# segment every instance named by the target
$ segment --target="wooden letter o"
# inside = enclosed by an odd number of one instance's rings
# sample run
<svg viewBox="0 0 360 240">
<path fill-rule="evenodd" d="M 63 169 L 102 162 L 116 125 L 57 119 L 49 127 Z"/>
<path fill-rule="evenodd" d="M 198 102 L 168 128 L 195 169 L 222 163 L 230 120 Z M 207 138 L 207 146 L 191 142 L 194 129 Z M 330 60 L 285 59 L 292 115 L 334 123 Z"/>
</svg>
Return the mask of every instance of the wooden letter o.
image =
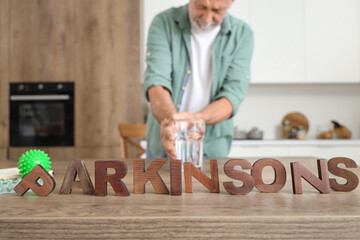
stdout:
<svg viewBox="0 0 360 240">
<path fill-rule="evenodd" d="M 273 193 L 277 192 L 283 188 L 286 182 L 286 171 L 284 165 L 279 161 L 275 159 L 271 158 L 264 158 L 259 160 L 254 163 L 251 171 L 251 175 L 253 176 L 255 184 L 255 187 L 262 192 L 271 193 Z M 272 184 L 265 184 L 263 180 L 262 175 L 263 170 L 265 166 L 269 166 L 273 168 L 275 173 L 275 178 Z"/>
</svg>

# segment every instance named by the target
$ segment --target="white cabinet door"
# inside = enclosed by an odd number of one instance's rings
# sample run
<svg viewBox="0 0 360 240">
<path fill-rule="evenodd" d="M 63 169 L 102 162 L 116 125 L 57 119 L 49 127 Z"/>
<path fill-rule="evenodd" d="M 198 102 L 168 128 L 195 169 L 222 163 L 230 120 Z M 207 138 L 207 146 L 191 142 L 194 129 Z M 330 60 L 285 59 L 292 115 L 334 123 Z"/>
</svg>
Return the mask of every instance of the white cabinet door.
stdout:
<svg viewBox="0 0 360 240">
<path fill-rule="evenodd" d="M 305 17 L 305 25 L 306 33 L 305 37 L 306 51 L 306 55 L 305 59 L 306 63 L 307 82 L 346 83 L 356 83 L 360 82 L 359 67 L 360 69 L 360 41 L 359 36 L 360 32 L 359 17 L 359 10 L 360 1 L 356 0 L 306 0 Z"/>
<path fill-rule="evenodd" d="M 249 5 L 250 9 L 250 23 L 254 31 L 255 37 L 255 49 L 252 67 L 252 83 L 298 83 L 303 82 L 305 78 L 304 47 L 304 4 L 303 0 L 252 0 Z"/>
</svg>

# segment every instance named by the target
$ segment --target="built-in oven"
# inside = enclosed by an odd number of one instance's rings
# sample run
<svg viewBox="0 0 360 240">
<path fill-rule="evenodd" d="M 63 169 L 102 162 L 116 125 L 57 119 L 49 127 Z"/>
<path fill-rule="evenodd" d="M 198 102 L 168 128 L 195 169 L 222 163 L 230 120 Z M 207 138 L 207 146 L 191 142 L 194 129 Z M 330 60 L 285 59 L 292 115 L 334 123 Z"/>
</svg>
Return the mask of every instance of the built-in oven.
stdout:
<svg viewBox="0 0 360 240">
<path fill-rule="evenodd" d="M 11 83 L 10 86 L 10 146 L 74 146 L 74 83 L 66 82 L 61 83 Z"/>
</svg>

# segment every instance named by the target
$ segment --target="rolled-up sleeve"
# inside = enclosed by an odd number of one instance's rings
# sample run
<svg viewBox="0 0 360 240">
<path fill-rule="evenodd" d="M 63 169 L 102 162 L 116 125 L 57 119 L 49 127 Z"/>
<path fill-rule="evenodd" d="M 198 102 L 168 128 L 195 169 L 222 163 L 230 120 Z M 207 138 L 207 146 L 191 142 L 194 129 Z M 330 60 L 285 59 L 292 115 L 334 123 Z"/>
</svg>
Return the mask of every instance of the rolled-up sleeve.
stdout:
<svg viewBox="0 0 360 240">
<path fill-rule="evenodd" d="M 214 99 L 218 99 L 224 97 L 229 100 L 233 108 L 232 117 L 236 114 L 241 103 L 245 97 L 247 92 L 250 79 L 250 69 L 254 46 L 254 35 L 252 29 L 248 27 L 242 30 L 244 31 L 237 33 L 239 34 L 236 49 L 234 53 L 234 56 L 227 71 L 223 84 L 220 90 L 216 95 Z"/>
<path fill-rule="evenodd" d="M 147 66 L 146 67 L 144 83 L 144 93 L 148 101 L 148 89 L 153 86 L 162 86 L 168 89 L 171 94 L 173 93 L 171 82 L 171 69 L 172 60 L 171 55 L 170 40 L 170 36 L 168 33 L 167 24 L 164 18 L 160 14 L 154 18 L 151 24 L 149 30 L 147 43 L 146 62 Z"/>
</svg>

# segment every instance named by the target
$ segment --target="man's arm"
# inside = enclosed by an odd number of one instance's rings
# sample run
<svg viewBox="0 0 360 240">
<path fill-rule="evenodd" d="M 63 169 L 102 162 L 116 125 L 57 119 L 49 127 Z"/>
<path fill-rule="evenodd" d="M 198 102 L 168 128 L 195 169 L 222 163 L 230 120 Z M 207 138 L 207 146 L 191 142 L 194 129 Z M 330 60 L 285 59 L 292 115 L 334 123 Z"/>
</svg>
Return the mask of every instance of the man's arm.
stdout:
<svg viewBox="0 0 360 240">
<path fill-rule="evenodd" d="M 175 130 L 173 122 L 169 121 L 172 115 L 176 113 L 176 110 L 172 102 L 170 93 L 165 87 L 161 86 L 153 86 L 149 88 L 148 93 L 150 103 L 150 107 L 153 114 L 160 124 L 160 130 L 161 142 L 164 149 L 170 158 L 176 159 L 175 138 L 174 134 Z"/>
<path fill-rule="evenodd" d="M 153 86 L 149 88 L 148 93 L 150 103 L 150 107 L 152 112 L 160 124 L 164 119 L 169 118 L 172 114 L 176 113 L 176 110 L 174 105 L 172 102 L 170 92 L 165 88 L 161 86 Z"/>
<path fill-rule="evenodd" d="M 229 100 L 223 97 L 213 102 L 206 107 L 202 110 L 196 113 L 190 113 L 186 112 L 174 113 L 171 115 L 171 119 L 176 120 L 196 120 L 200 119 L 205 121 L 206 125 L 213 125 L 221 122 L 231 117 L 233 110 L 232 104 L 231 104 Z"/>
<path fill-rule="evenodd" d="M 228 99 L 224 98 L 220 98 L 210 104 L 202 110 L 194 114 L 195 115 L 195 119 L 202 119 L 205 121 L 206 125 L 213 125 L 221 122 L 231 117 L 233 110 L 233 109 L 232 105 Z"/>
</svg>

